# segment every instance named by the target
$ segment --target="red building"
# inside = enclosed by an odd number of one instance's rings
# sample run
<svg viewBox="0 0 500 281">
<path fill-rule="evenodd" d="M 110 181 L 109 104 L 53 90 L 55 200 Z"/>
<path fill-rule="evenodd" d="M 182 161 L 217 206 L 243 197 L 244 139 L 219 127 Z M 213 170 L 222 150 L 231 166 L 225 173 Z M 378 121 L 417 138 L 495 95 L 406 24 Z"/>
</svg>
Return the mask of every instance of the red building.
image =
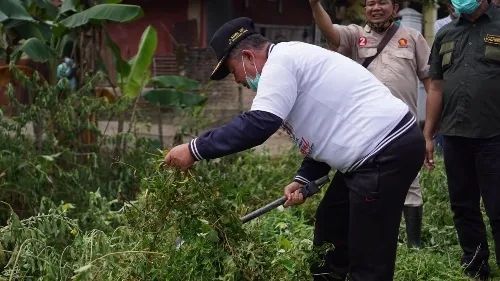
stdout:
<svg viewBox="0 0 500 281">
<path fill-rule="evenodd" d="M 152 25 L 158 31 L 158 46 L 156 52 L 156 56 L 167 56 L 172 54 L 176 44 L 185 44 L 191 47 L 208 47 L 211 38 L 220 25 L 233 18 L 244 16 L 253 18 L 260 32 L 269 39 L 277 41 L 284 40 L 296 40 L 312 42 L 314 38 L 314 28 L 312 16 L 308 1 L 303 0 L 176 0 L 126 0 L 121 3 L 139 5 L 143 8 L 145 15 L 141 18 L 133 22 L 125 24 L 112 23 L 107 25 L 107 29 L 115 41 L 121 48 L 124 58 L 131 58 L 137 51 L 138 44 L 143 31 L 148 25 Z"/>
</svg>

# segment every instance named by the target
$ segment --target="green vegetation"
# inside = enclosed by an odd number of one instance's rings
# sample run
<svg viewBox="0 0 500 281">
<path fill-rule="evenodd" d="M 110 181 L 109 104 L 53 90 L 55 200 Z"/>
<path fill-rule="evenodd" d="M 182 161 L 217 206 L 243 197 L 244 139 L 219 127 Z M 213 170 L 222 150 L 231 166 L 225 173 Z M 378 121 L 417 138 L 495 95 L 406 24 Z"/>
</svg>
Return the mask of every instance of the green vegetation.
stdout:
<svg viewBox="0 0 500 281">
<path fill-rule="evenodd" d="M 205 100 L 200 83 L 178 76 L 151 76 L 148 68 L 157 43 L 156 30 L 147 26 L 138 45 L 138 53 L 130 60 L 122 59 L 120 49 L 110 38 L 103 26 L 106 21 L 129 22 L 143 15 L 141 7 L 118 4 L 122 1 L 65 1 L 59 9 L 48 0 L 2 0 L 0 4 L 0 22 L 3 35 L 0 50 L 0 58 L 10 65 L 0 68 L 0 84 L 5 85 L 14 114 L 8 118 L 0 115 L 0 280 L 83 280 L 209 280 L 239 281 L 244 280 L 289 281 L 309 280 L 309 264 L 323 249 L 313 249 L 312 244 L 314 212 L 323 194 L 317 194 L 301 206 L 274 210 L 242 226 L 239 218 L 281 196 L 284 188 L 294 176 L 301 159 L 295 150 L 277 157 L 248 151 L 211 161 L 203 161 L 186 173 L 159 168 L 164 153 L 157 141 L 140 138 L 131 130 L 112 136 L 105 135 L 88 116 L 119 116 L 122 126 L 126 113 L 132 112 L 131 124 L 141 116 L 137 105 L 143 87 L 148 84 L 156 87 L 141 96 L 150 103 L 176 110 L 183 118 L 176 141 L 181 142 L 184 131 L 196 135 L 204 119 L 203 108 Z M 422 184 L 425 203 L 424 210 L 423 249 L 406 249 L 404 221 L 401 222 L 400 241 L 395 280 L 441 280 L 446 281 L 469 280 L 460 273 L 460 250 L 453 225 L 442 161 L 438 158 L 437 169 L 433 171 L 422 170 Z M 80 66 L 78 87 L 73 91 L 66 79 L 56 82 L 54 69 L 63 57 L 76 54 L 80 57 L 89 57 L 89 67 Z M 104 44 L 92 49 L 94 39 L 84 39 L 83 33 L 92 34 L 91 38 L 101 38 L 112 51 L 121 95 L 112 87 L 113 93 L 103 94 L 102 82 L 110 82 L 100 56 Z M 48 75 L 44 78 L 32 69 L 18 64 L 22 54 L 49 67 Z M 14 90 L 20 86 L 30 94 L 31 102 L 21 103 L 14 98 Z M 25 131 L 28 126 L 39 127 L 34 139 Z M 90 131 L 98 141 L 81 141 Z M 498 280 L 499 272 L 495 271 L 493 277 Z"/>
<path fill-rule="evenodd" d="M 0 243 L 3 248 L 0 261 L 4 267 L 1 276 L 7 280 L 127 280 L 308 280 L 308 262 L 315 257 L 311 242 L 315 208 L 321 198 L 320 193 L 301 206 L 273 211 L 244 225 L 238 220 L 241 216 L 281 196 L 283 188 L 293 176 L 300 162 L 300 157 L 295 151 L 273 158 L 266 154 L 257 154 L 247 151 L 215 161 L 199 162 L 191 172 L 183 173 L 158 168 L 163 155 L 159 152 L 142 159 L 135 157 L 116 166 L 116 170 L 129 169 L 128 179 L 118 174 L 109 178 L 111 182 L 122 182 L 129 186 L 138 185 L 137 197 L 119 200 L 116 194 L 104 197 L 102 189 L 110 189 L 98 175 L 93 176 L 96 185 L 89 185 L 63 202 L 43 197 L 35 215 L 21 219 L 12 212 L 8 224 L 0 229 Z M 404 235 L 404 220 L 401 225 L 401 238 L 395 280 L 469 280 L 460 274 L 459 249 L 448 204 L 442 162 L 435 171 L 423 171 L 422 180 L 426 202 L 423 234 L 424 250 L 406 249 Z M 78 190 L 81 186 L 66 179 L 85 169 L 75 167 L 55 175 L 51 180 L 54 184 L 65 182 L 59 189 Z M 44 163 L 38 168 L 47 172 L 54 165 L 44 157 L 38 157 Z M 38 187 L 43 184 L 33 179 L 31 186 L 25 178 L 27 187 Z M 2 186 L 8 183 L 3 177 Z M 179 236 L 183 243 L 179 245 Z"/>
</svg>

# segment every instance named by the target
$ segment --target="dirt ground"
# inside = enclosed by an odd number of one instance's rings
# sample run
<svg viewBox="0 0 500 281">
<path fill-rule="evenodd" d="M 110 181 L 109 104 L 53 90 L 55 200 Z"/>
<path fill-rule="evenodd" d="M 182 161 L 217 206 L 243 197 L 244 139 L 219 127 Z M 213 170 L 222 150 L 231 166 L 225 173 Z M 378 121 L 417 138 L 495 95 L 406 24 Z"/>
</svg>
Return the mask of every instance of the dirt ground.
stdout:
<svg viewBox="0 0 500 281">
<path fill-rule="evenodd" d="M 270 138 L 264 143 L 256 148 L 256 151 L 260 151 L 266 147 L 271 155 L 276 155 L 286 151 L 293 147 L 294 145 L 288 136 L 284 131 L 279 130 Z M 149 125 L 145 124 L 139 124 L 137 127 L 139 136 L 153 138 L 158 138 L 158 125 L 156 124 Z M 175 133 L 175 126 L 171 125 L 162 125 L 163 135 L 163 142 L 166 147 L 167 148 L 171 147 Z M 101 131 L 110 136 L 117 134 L 118 125 L 118 121 L 112 121 L 108 123 L 107 121 L 99 121 L 99 127 Z M 128 130 L 128 122 L 124 126 L 124 131 Z M 192 137 L 186 136 L 184 141 L 189 141 Z"/>
<path fill-rule="evenodd" d="M 256 148 L 257 153 L 266 147 L 271 155 L 277 155 L 288 150 L 294 146 L 291 140 L 285 132 L 280 130 L 264 143 Z M 158 124 L 149 125 L 145 123 L 139 123 L 136 128 L 138 136 L 142 137 L 146 137 L 154 139 L 158 139 Z M 163 143 L 166 148 L 171 148 L 176 128 L 172 125 L 162 125 L 163 135 Z M 113 121 L 109 122 L 105 121 L 99 121 L 99 129 L 108 136 L 115 135 L 118 131 L 118 121 Z M 32 125 L 30 122 L 25 129 L 25 134 L 29 135 L 34 137 Z M 124 123 L 124 131 L 127 131 L 129 123 Z M 185 142 L 189 141 L 191 137 L 186 135 Z"/>
</svg>

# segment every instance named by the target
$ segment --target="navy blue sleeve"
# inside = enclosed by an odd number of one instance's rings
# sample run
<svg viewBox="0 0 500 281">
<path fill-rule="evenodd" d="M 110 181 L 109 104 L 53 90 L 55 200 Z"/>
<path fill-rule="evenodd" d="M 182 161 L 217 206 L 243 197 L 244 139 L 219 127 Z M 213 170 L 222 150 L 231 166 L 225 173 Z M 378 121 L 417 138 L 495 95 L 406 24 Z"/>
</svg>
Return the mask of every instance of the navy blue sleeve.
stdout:
<svg viewBox="0 0 500 281">
<path fill-rule="evenodd" d="M 259 145 L 263 143 L 279 129 L 283 121 L 280 117 L 268 112 L 255 110 L 244 113 L 237 116 L 230 122 L 226 125 L 207 132 L 189 142 L 189 149 L 194 158 L 198 161 L 205 159 L 213 159 L 243 151 Z"/>
<path fill-rule="evenodd" d="M 328 164 L 314 160 L 308 157 L 305 157 L 293 181 L 303 184 L 307 184 L 308 182 L 316 180 L 328 174 L 331 168 Z"/>
</svg>

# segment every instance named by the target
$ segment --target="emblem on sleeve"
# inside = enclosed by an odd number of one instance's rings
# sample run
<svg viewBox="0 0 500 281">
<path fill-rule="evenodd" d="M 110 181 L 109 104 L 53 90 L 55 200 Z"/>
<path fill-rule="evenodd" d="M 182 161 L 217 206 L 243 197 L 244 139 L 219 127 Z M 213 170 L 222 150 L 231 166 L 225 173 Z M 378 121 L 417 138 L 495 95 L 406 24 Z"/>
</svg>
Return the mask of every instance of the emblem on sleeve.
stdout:
<svg viewBox="0 0 500 281">
<path fill-rule="evenodd" d="M 398 40 L 399 48 L 407 48 L 408 46 L 408 40 L 406 38 L 402 38 Z"/>
<path fill-rule="evenodd" d="M 500 45 L 500 35 L 493 35 L 487 34 L 484 38 L 484 42 L 487 43 L 495 45 Z"/>
</svg>

